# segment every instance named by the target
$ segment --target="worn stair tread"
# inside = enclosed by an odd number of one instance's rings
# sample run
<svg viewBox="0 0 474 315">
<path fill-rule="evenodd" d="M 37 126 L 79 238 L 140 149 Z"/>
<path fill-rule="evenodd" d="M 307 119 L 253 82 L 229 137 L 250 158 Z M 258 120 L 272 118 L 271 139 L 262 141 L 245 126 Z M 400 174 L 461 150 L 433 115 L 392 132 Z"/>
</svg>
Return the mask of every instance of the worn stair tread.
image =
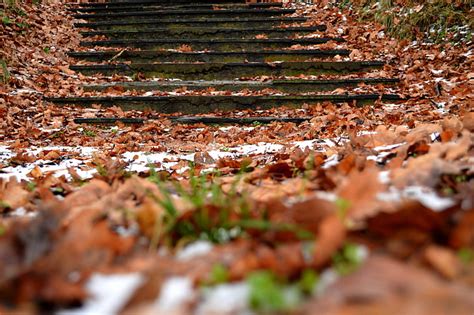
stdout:
<svg viewBox="0 0 474 315">
<path fill-rule="evenodd" d="M 139 118 L 130 118 L 110 117 L 104 118 L 106 117 L 102 118 L 76 118 L 72 121 L 77 124 L 113 124 L 118 122 L 126 124 L 140 124 L 144 123 L 147 119 Z"/>
<path fill-rule="evenodd" d="M 268 35 L 269 33 L 294 35 L 300 33 L 308 33 L 327 30 L 325 25 L 319 25 L 321 26 L 303 27 L 294 27 L 280 28 L 264 27 L 242 28 L 201 28 L 203 27 L 193 28 L 190 27 L 177 29 L 159 28 L 140 30 L 113 30 L 91 31 L 84 31 L 79 33 L 85 37 L 99 36 L 118 37 L 130 37 L 134 39 L 144 38 L 151 38 L 156 37 L 161 38 L 177 36 L 182 38 L 186 34 L 190 34 L 193 36 L 199 35 L 201 37 L 205 35 L 212 36 L 222 35 L 223 36 L 229 37 L 229 34 L 234 34 L 240 36 L 237 38 L 243 38 L 242 36 L 246 34 L 252 34 L 252 36 L 260 34 Z"/>
<path fill-rule="evenodd" d="M 204 43 L 208 44 L 219 43 L 266 43 L 280 42 L 299 44 L 303 44 L 320 43 L 330 41 L 344 42 L 345 40 L 339 37 L 321 37 L 319 38 L 302 38 L 294 39 L 282 38 L 260 39 L 243 39 L 239 38 L 217 39 L 201 39 L 197 38 L 191 39 L 144 39 L 116 40 L 90 41 L 83 41 L 80 43 L 84 46 L 99 46 L 99 44 L 122 44 L 145 43 L 174 43 L 183 44 Z"/>
<path fill-rule="evenodd" d="M 300 107 L 306 104 L 315 104 L 323 102 L 340 103 L 344 103 L 351 102 L 358 106 L 367 104 L 371 104 L 378 100 L 385 101 L 401 101 L 400 95 L 392 94 L 320 94 L 318 95 L 304 95 L 288 96 L 282 95 L 260 96 L 232 96 L 212 95 L 206 96 L 202 95 L 166 96 L 115 96 L 93 97 L 72 97 L 46 98 L 45 100 L 58 105 L 89 107 L 96 105 L 107 107 L 117 106 L 125 110 L 153 111 L 163 113 L 178 113 L 193 114 L 210 113 L 216 111 L 243 110 L 250 109 L 267 109 L 284 106 L 289 107 Z"/>
<path fill-rule="evenodd" d="M 164 5 L 150 2 L 139 5 L 132 4 L 120 6 L 108 6 L 86 7 L 70 7 L 67 11 L 74 12 L 86 13 L 93 12 L 110 12 L 133 11 L 140 11 L 150 9 L 201 9 L 205 8 L 208 9 L 212 9 L 216 7 L 221 8 L 267 8 L 282 7 L 284 4 L 275 2 L 265 3 L 254 3 L 240 4 L 242 3 L 234 4 L 222 4 L 218 5 L 212 4 L 184 4 Z"/>
<path fill-rule="evenodd" d="M 188 90 L 200 90 L 209 88 L 213 88 L 217 90 L 223 90 L 238 91 L 244 89 L 256 90 L 269 89 L 273 89 L 283 91 L 293 91 L 297 90 L 312 91 L 317 91 L 334 89 L 335 86 L 340 87 L 355 85 L 362 83 L 367 84 L 394 84 L 400 81 L 396 78 L 352 78 L 350 79 L 337 79 L 315 80 L 271 80 L 263 82 L 257 81 L 216 80 L 212 81 L 151 81 L 145 82 L 141 81 L 127 82 L 120 82 L 96 85 L 83 85 L 84 91 L 103 91 L 112 88 L 117 88 L 125 90 L 158 91 L 172 91 L 178 89 L 185 88 Z"/>
<path fill-rule="evenodd" d="M 93 62 L 108 61 L 113 60 L 118 62 L 131 61 L 135 63 L 160 62 L 242 62 L 246 61 L 251 62 L 299 61 L 303 61 L 315 58 L 326 58 L 333 57 L 337 55 L 344 56 L 348 56 L 351 51 L 344 49 L 326 50 L 312 49 L 310 50 L 273 50 L 243 51 L 217 51 L 195 52 L 166 51 L 148 50 L 120 50 L 98 51 L 74 52 L 68 52 L 69 56 L 76 59 L 87 60 Z"/>
<path fill-rule="evenodd" d="M 153 4 L 170 5 L 172 6 L 178 4 L 188 4 L 190 0 L 141 0 L 135 1 L 127 0 L 129 1 L 111 2 L 112 1 L 98 3 L 98 2 L 71 3 L 67 3 L 68 6 L 94 7 L 111 6 L 138 5 L 136 4 L 142 5 Z M 194 0 L 193 3 L 208 4 L 217 4 L 215 5 L 224 4 L 244 4 L 248 1 L 244 0 Z"/>
<path fill-rule="evenodd" d="M 308 61 L 306 62 L 277 62 L 273 63 L 259 62 L 247 62 L 221 63 L 217 62 L 209 63 L 171 63 L 115 64 L 79 65 L 69 67 L 71 70 L 80 72 L 84 74 L 89 74 L 101 73 L 107 75 L 117 74 L 130 75 L 140 73 L 149 78 L 151 77 L 172 78 L 190 80 L 234 79 L 240 77 L 259 76 L 257 75 L 292 76 L 299 75 L 303 73 L 314 75 L 328 73 L 363 72 L 371 69 L 380 68 L 385 64 L 381 61 Z"/>
<path fill-rule="evenodd" d="M 252 100 L 269 99 L 273 100 L 286 99 L 332 99 L 336 100 L 357 99 L 377 99 L 381 97 L 386 99 L 397 100 L 402 98 L 397 94 L 381 94 L 369 93 L 367 94 L 327 94 L 305 95 L 253 95 L 249 96 L 245 95 L 178 95 L 156 96 L 97 96 L 83 97 L 79 96 L 67 97 L 48 97 L 44 100 L 57 103 L 84 102 L 91 103 L 102 101 L 110 101 L 112 102 L 117 100 L 124 101 L 139 101 L 179 99 L 220 99 L 224 100 L 228 99 L 239 100 L 245 102 L 248 100 Z"/>
<path fill-rule="evenodd" d="M 93 19 L 122 19 L 130 17 L 166 16 L 184 16 L 189 15 L 203 17 L 210 15 L 226 16 L 243 15 L 251 14 L 252 16 L 265 15 L 283 15 L 295 13 L 296 9 L 229 9 L 215 10 L 197 9 L 195 10 L 156 10 L 134 11 L 122 12 L 106 13 L 84 14 L 73 14 L 73 18 L 86 20 Z"/>
<path fill-rule="evenodd" d="M 231 117 L 220 117 L 212 116 L 214 117 L 204 116 L 184 116 L 180 117 L 169 117 L 170 120 L 176 123 L 187 124 L 196 124 L 200 123 L 205 124 L 238 124 L 242 125 L 258 123 L 266 124 L 268 123 L 275 122 L 296 123 L 298 124 L 307 121 L 311 119 L 311 117 L 247 117 L 243 118 Z"/>
<path fill-rule="evenodd" d="M 312 117 L 247 117 L 243 118 L 231 117 L 207 116 L 175 116 L 166 118 L 175 123 L 186 124 L 238 124 L 242 125 L 258 123 L 265 124 L 273 122 L 296 123 L 298 124 L 312 119 Z M 99 117 L 97 118 L 77 118 L 72 121 L 77 124 L 114 124 L 118 122 L 125 124 L 144 124 L 148 119 L 140 118 L 129 118 L 111 117 L 103 118 Z"/>
<path fill-rule="evenodd" d="M 372 103 L 377 100 L 388 101 L 399 101 L 403 98 L 396 94 L 319 94 L 315 95 L 268 95 L 264 96 L 228 95 L 179 95 L 157 96 L 109 96 L 44 98 L 44 99 L 57 105 L 65 105 L 85 107 L 90 107 L 97 104 L 107 107 L 118 106 L 125 110 L 150 110 L 163 113 L 171 113 L 180 112 L 189 114 L 202 113 L 208 113 L 219 110 L 267 109 L 282 106 L 297 107 L 307 104 L 325 102 L 339 103 L 350 102 L 354 102 L 358 105 Z"/>
<path fill-rule="evenodd" d="M 246 61 L 253 62 L 288 61 L 300 61 L 315 58 L 322 58 L 333 57 L 337 55 L 344 56 L 348 56 L 351 51 L 343 49 L 326 50 L 312 49 L 310 50 L 269 50 L 247 51 L 217 51 L 195 52 L 164 51 L 148 50 L 118 50 L 100 51 L 78 52 L 69 52 L 68 55 L 73 58 L 92 61 L 107 61 L 112 59 L 116 61 L 127 61 L 131 60 L 138 63 L 150 62 L 154 61 L 163 62 L 242 62 Z"/>
<path fill-rule="evenodd" d="M 131 21 L 123 20 L 102 21 L 82 23 L 75 23 L 74 26 L 79 27 L 94 28 L 106 26 L 120 26 L 143 25 L 151 25 L 155 28 L 157 25 L 176 24 L 185 24 L 183 25 L 201 24 L 210 25 L 214 27 L 218 24 L 241 24 L 258 23 L 258 25 L 271 23 L 290 23 L 303 22 L 307 21 L 307 18 L 301 17 L 258 17 L 254 18 L 244 18 L 240 19 L 224 18 L 212 18 L 204 20 L 198 19 L 144 19 Z"/>
<path fill-rule="evenodd" d="M 334 37 L 322 37 L 320 38 L 301 38 L 297 39 L 285 38 L 253 39 L 230 38 L 216 39 L 183 38 L 177 39 L 118 39 L 87 41 L 81 41 L 80 45 L 84 47 L 129 47 L 155 49 L 177 49 L 183 45 L 190 46 L 192 50 L 199 51 L 203 50 L 224 51 L 240 51 L 262 49 L 279 49 L 293 46 L 294 45 L 317 45 L 332 42 L 344 42 L 344 38 Z"/>
</svg>

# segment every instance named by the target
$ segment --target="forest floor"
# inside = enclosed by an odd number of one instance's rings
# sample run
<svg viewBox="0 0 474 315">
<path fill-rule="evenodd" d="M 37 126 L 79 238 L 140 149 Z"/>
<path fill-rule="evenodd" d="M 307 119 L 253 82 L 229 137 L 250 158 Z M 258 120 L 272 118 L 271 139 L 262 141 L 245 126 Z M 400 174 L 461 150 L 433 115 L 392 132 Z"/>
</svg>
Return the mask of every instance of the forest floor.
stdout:
<svg viewBox="0 0 474 315">
<path fill-rule="evenodd" d="M 258 111 L 266 116 L 291 117 L 309 116 L 314 118 L 300 124 L 277 122 L 247 126 L 187 125 L 172 123 L 165 114 L 96 107 L 85 109 L 50 104 L 43 97 L 92 94 L 81 89 L 83 83 L 113 82 L 124 78 L 99 76 L 87 77 L 69 70 L 68 51 L 80 49 L 80 37 L 64 5 L 21 6 L 21 12 L 5 11 L 0 28 L 4 83 L 0 88 L 0 313 L 26 313 L 52 311 L 71 313 L 248 314 L 252 312 L 316 314 L 472 314 L 474 303 L 474 153 L 473 69 L 474 49 L 472 41 L 460 44 L 399 40 L 390 37 L 378 23 L 360 20 L 356 12 L 330 6 L 303 6 L 297 14 L 311 15 L 312 22 L 329 26 L 325 34 L 345 37 L 345 48 L 352 49 L 350 60 L 385 60 L 382 75 L 401 79 L 397 93 L 410 98 L 396 105 L 378 102 L 371 106 L 357 107 L 352 104 L 321 103 L 297 109 L 285 108 Z M 143 125 L 86 126 L 73 123 L 73 118 L 97 116 L 150 117 Z M 249 110 L 218 114 L 233 117 L 247 117 L 256 114 Z M 139 93 L 110 89 L 107 96 Z"/>
</svg>

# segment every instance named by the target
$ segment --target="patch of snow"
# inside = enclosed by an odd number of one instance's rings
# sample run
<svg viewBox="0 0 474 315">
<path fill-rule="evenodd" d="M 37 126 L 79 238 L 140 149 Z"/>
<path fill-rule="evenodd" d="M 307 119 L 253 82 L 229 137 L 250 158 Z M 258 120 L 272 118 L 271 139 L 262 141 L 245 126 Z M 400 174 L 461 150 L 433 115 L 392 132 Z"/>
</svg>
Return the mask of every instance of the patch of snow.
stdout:
<svg viewBox="0 0 474 315">
<path fill-rule="evenodd" d="M 381 171 L 380 173 L 379 171 L 378 178 L 379 182 L 383 184 L 387 184 L 390 183 L 391 179 L 390 178 L 390 171 Z"/>
<path fill-rule="evenodd" d="M 361 245 L 357 245 L 356 250 L 357 261 L 362 262 L 366 260 L 368 258 L 369 254 L 369 250 L 367 246 Z"/>
<path fill-rule="evenodd" d="M 106 314 L 108 315 L 117 314 L 128 301 L 137 288 L 143 283 L 144 279 L 140 273 L 131 273 L 129 274 L 117 274 L 113 275 L 93 274 L 86 284 L 86 289 L 91 296 L 80 309 L 70 310 L 64 310 L 57 313 L 59 315 L 85 315 Z"/>
<path fill-rule="evenodd" d="M 371 160 L 375 161 L 379 163 L 381 163 L 383 162 L 385 157 L 389 156 L 392 153 L 388 152 L 381 152 L 381 153 L 377 155 L 367 156 L 367 160 Z"/>
<path fill-rule="evenodd" d="M 154 309 L 158 312 L 163 312 L 163 314 L 168 314 L 164 312 L 170 313 L 182 307 L 187 303 L 191 302 L 194 298 L 195 294 L 193 287 L 192 279 L 185 277 L 173 277 L 166 280 L 162 285 L 160 295 L 156 302 L 155 300 Z"/>
<path fill-rule="evenodd" d="M 439 76 L 440 75 L 445 71 L 443 70 L 438 70 L 432 69 L 430 70 L 432 74 Z"/>
<path fill-rule="evenodd" d="M 327 201 L 334 202 L 338 199 L 338 195 L 334 193 L 325 191 L 316 191 L 315 194 L 318 198 L 322 199 Z"/>
<path fill-rule="evenodd" d="M 339 155 L 335 154 L 333 155 L 327 159 L 326 160 L 324 164 L 322 166 L 323 169 L 329 169 L 329 168 L 339 164 L 338 156 Z"/>
<path fill-rule="evenodd" d="M 199 256 L 203 256 L 207 254 L 212 251 L 213 247 L 212 243 L 205 241 L 200 240 L 202 241 L 197 241 L 186 246 L 176 254 L 176 258 L 179 260 L 191 260 L 191 259 Z"/>
<path fill-rule="evenodd" d="M 315 294 L 319 295 L 323 294 L 326 289 L 331 285 L 335 283 L 340 277 L 340 275 L 332 268 L 328 268 L 321 273 L 319 280 L 316 287 Z"/>
<path fill-rule="evenodd" d="M 405 142 L 401 143 L 393 144 L 392 145 L 380 146 L 374 148 L 375 151 L 384 151 L 391 150 L 395 148 L 399 147 L 405 144 Z"/>
<path fill-rule="evenodd" d="M 230 314 L 240 314 L 238 315 L 252 314 L 248 308 L 248 302 L 250 290 L 249 286 L 244 282 L 238 282 L 240 283 L 224 284 L 209 288 L 205 288 L 202 293 L 202 300 L 197 308 L 196 313 L 198 315 L 223 314 L 221 315 Z"/>
<path fill-rule="evenodd" d="M 434 134 L 433 132 L 430 136 L 431 141 L 434 141 L 440 137 L 440 133 L 436 132 Z"/>
<path fill-rule="evenodd" d="M 418 200 L 420 203 L 429 208 L 436 211 L 441 211 L 453 206 L 456 203 L 451 198 L 447 198 L 439 197 L 434 191 L 430 189 L 425 187 L 415 186 L 409 186 L 404 191 L 404 195 L 412 199 Z"/>
<path fill-rule="evenodd" d="M 12 95 L 30 94 L 44 94 L 40 92 L 39 91 L 28 88 L 20 88 L 22 89 L 17 89 L 7 94 Z"/>
<path fill-rule="evenodd" d="M 38 212 L 29 212 L 23 207 L 22 207 L 15 209 L 15 210 L 8 213 L 8 216 L 15 217 L 36 217 L 38 214 Z"/>
<path fill-rule="evenodd" d="M 390 187 L 389 191 L 377 194 L 377 197 L 379 200 L 387 202 L 397 202 L 403 199 L 409 199 L 418 201 L 424 206 L 435 211 L 442 211 L 454 205 L 455 205 L 455 201 L 450 198 L 439 197 L 436 192 L 431 189 L 432 188 L 417 186 L 409 186 L 401 191 L 394 187 Z"/>
<path fill-rule="evenodd" d="M 357 133 L 357 136 L 370 135 L 374 135 L 378 133 L 375 131 L 367 131 L 363 130 L 365 131 L 361 131 Z"/>
</svg>

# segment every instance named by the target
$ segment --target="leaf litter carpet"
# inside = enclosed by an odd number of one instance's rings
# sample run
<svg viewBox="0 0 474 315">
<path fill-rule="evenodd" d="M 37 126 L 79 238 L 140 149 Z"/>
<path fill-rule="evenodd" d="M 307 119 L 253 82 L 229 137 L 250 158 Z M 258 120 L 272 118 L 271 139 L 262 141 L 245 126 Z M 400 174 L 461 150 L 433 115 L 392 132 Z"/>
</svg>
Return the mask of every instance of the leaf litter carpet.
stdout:
<svg viewBox="0 0 474 315">
<path fill-rule="evenodd" d="M 324 102 L 305 104 L 298 108 L 238 109 L 212 113 L 212 117 L 252 118 L 256 117 L 309 118 L 298 124 L 291 122 L 252 123 L 248 125 L 184 124 L 173 122 L 172 114 L 95 105 L 84 108 L 71 105 L 54 105 L 46 98 L 110 96 L 238 96 L 281 95 L 281 91 L 252 89 L 232 90 L 180 88 L 169 91 L 123 89 L 123 82 L 154 84 L 158 81 L 139 73 L 132 78 L 121 74 L 86 75 L 70 70 L 68 66 L 79 62 L 67 53 L 113 50 L 113 63 L 123 63 L 121 49 L 84 47 L 71 14 L 64 5 L 23 6 L 25 16 L 12 15 L 12 23 L 1 24 L 2 58 L 6 59 L 11 78 L 8 83 L 0 86 L 1 139 L 0 154 L 0 292 L 2 312 L 27 313 L 56 312 L 60 313 L 227 314 L 272 313 L 317 314 L 471 314 L 474 307 L 474 215 L 472 73 L 473 43 L 461 45 L 398 41 L 389 37 L 379 25 L 358 21 L 357 13 L 330 6 L 283 6 L 297 10 L 288 16 L 309 18 L 296 26 L 326 25 L 326 29 L 300 35 L 307 38 L 342 37 L 345 42 L 330 42 L 314 47 L 292 45 L 288 50 L 347 50 L 351 53 L 331 56 L 331 61 L 383 60 L 383 68 L 362 73 L 285 76 L 268 74 L 244 78 L 240 81 L 273 82 L 277 80 L 324 80 L 336 78 L 400 78 L 396 86 L 361 84 L 330 91 L 335 94 L 390 93 L 409 98 L 401 102 L 376 101 L 368 105 Z M 136 124 L 88 125 L 75 123 L 74 118 L 143 118 Z M 111 85 L 99 92 L 83 85 Z M 192 45 L 177 48 L 180 53 L 193 52 Z M 249 34 L 257 39 L 266 39 L 264 34 Z M 106 40 L 101 34 L 86 40 Z M 98 63 L 85 60 L 78 63 L 86 65 Z"/>
</svg>

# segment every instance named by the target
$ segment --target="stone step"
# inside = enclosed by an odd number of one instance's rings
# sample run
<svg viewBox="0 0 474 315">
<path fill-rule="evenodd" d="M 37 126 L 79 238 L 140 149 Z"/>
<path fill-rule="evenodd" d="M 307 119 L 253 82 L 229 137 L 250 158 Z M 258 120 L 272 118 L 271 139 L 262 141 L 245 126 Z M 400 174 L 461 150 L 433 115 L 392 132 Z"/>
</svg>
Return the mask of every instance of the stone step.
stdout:
<svg viewBox="0 0 474 315">
<path fill-rule="evenodd" d="M 206 50 L 219 51 L 241 51 L 265 49 L 277 49 L 288 48 L 294 45 L 316 45 L 326 43 L 331 41 L 340 42 L 344 42 L 343 38 L 306 38 L 294 39 L 282 38 L 260 39 L 241 39 L 237 38 L 221 39 L 134 39 L 87 41 L 83 41 L 79 44 L 84 47 L 130 47 L 144 49 L 153 49 L 157 50 L 162 49 L 180 49 L 184 44 L 192 51 L 202 51 Z"/>
<path fill-rule="evenodd" d="M 77 71 L 87 75 L 99 74 L 108 75 L 118 74 L 132 76 L 139 73 L 149 78 L 172 78 L 188 80 L 216 80 L 233 79 L 241 77 L 267 76 L 271 75 L 276 76 L 297 76 L 303 74 L 310 75 L 333 74 L 338 74 L 352 72 L 364 72 L 373 69 L 381 68 L 385 63 L 378 61 L 343 61 L 339 62 L 329 61 L 318 61 L 314 62 L 292 62 L 262 63 L 258 62 L 252 63 L 187 63 L 123 64 L 95 65 L 82 65 L 70 66 L 71 70 Z"/>
<path fill-rule="evenodd" d="M 261 8 L 271 8 L 282 7 L 282 3 L 268 3 L 230 4 L 217 4 L 219 5 L 211 4 L 177 4 L 172 6 L 153 3 L 145 3 L 137 5 L 133 4 L 116 6 L 111 6 L 79 7 L 73 7 L 68 9 L 68 11 L 82 13 L 124 12 L 129 11 L 157 10 L 164 9 L 208 9 L 208 10 L 216 8 L 221 9 L 227 9 L 232 8 L 236 9 L 241 8 L 252 8 L 256 9 Z"/>
<path fill-rule="evenodd" d="M 129 31 L 125 30 L 119 31 L 88 31 L 79 33 L 84 37 L 99 36 L 105 36 L 109 39 L 160 39 L 164 38 L 169 39 L 175 38 L 180 39 L 190 39 L 194 38 L 205 39 L 224 39 L 229 38 L 250 39 L 254 38 L 258 35 L 263 35 L 269 38 L 290 38 L 296 36 L 301 36 L 318 31 L 326 30 L 326 26 L 317 26 L 315 27 L 299 27 L 277 28 L 260 27 L 252 28 L 184 28 L 176 29 L 160 28 L 135 31 Z"/>
<path fill-rule="evenodd" d="M 393 78 L 355 78 L 353 79 L 338 79 L 316 80 L 272 80 L 263 82 L 257 81 L 237 81 L 233 80 L 223 81 L 149 81 L 119 82 L 107 84 L 95 85 L 84 85 L 83 89 L 88 92 L 93 91 L 104 91 L 111 88 L 122 90 L 153 91 L 173 91 L 178 89 L 195 90 L 205 90 L 211 88 L 220 91 L 240 91 L 246 89 L 256 91 L 267 89 L 271 89 L 279 91 L 283 93 L 302 93 L 333 90 L 338 88 L 353 87 L 362 84 L 374 85 L 381 84 L 395 84 L 399 82 L 399 79 Z"/>
<path fill-rule="evenodd" d="M 196 62 L 261 62 L 284 61 L 305 61 L 309 59 L 320 58 L 329 58 L 337 55 L 346 56 L 350 55 L 350 50 L 270 50 L 235 52 L 192 52 L 160 51 L 146 50 L 136 51 L 121 50 L 119 51 L 102 51 L 80 52 L 69 52 L 68 56 L 78 59 L 96 62 L 113 60 L 118 62 L 123 61 L 132 61 L 132 63 L 174 62 L 185 62 L 189 63 Z"/>
<path fill-rule="evenodd" d="M 118 123 L 129 124 L 143 124 L 146 120 L 142 118 L 120 118 L 118 117 L 108 118 L 103 117 L 105 118 L 76 118 L 72 121 L 77 124 L 114 124 Z"/>
<path fill-rule="evenodd" d="M 83 27 L 92 29 L 107 30 L 138 30 L 160 28 L 173 28 L 192 27 L 225 28 L 240 28 L 245 27 L 249 28 L 260 27 L 270 27 L 300 22 L 304 22 L 308 19 L 299 17 L 254 17 L 252 18 L 233 19 L 231 18 L 210 18 L 206 20 L 199 19 L 193 18 L 195 19 L 144 19 L 132 21 L 121 20 L 109 21 L 101 21 L 85 23 L 75 23 L 75 27 Z"/>
<path fill-rule="evenodd" d="M 228 117 L 190 116 L 182 116 L 180 117 L 170 117 L 169 119 L 173 122 L 183 124 L 216 124 L 220 125 L 225 124 L 238 124 L 242 125 L 259 123 L 260 124 L 267 124 L 273 122 L 277 122 L 294 123 L 298 124 L 307 121 L 311 119 L 311 117 L 299 117 L 301 118 L 293 117 L 250 117 L 242 118 Z"/>
<path fill-rule="evenodd" d="M 267 124 L 273 122 L 277 122 L 294 123 L 298 124 L 310 120 L 312 117 L 248 117 L 242 118 L 230 117 L 208 116 L 170 116 L 172 117 L 165 117 L 175 123 L 186 124 L 215 124 L 219 125 L 226 124 L 234 124 L 245 125 L 258 123 L 261 124 Z M 148 119 L 140 118 L 101 117 L 99 118 L 77 118 L 72 121 L 77 124 L 99 124 L 104 125 L 120 123 L 127 124 L 144 124 Z"/>
<path fill-rule="evenodd" d="M 189 4 L 189 0 L 136 0 L 138 1 L 130 0 L 126 0 L 122 1 L 111 1 L 99 3 L 95 2 L 75 3 L 69 3 L 68 6 L 93 7 L 114 7 L 136 5 L 159 5 L 174 6 L 178 4 Z M 192 4 L 210 4 L 214 5 L 233 4 L 244 4 L 248 1 L 244 0 L 194 0 Z"/>
<path fill-rule="evenodd" d="M 258 16 L 264 17 L 291 14 L 297 11 L 293 9 L 228 9 L 218 10 L 196 9 L 194 10 L 156 10 L 134 11 L 107 13 L 83 14 L 74 14 L 73 17 L 77 19 L 90 20 L 113 20 L 128 21 L 139 20 L 145 18 L 160 18 L 164 17 L 171 18 L 194 18 L 204 20 L 214 17 L 248 18 Z"/>
<path fill-rule="evenodd" d="M 90 107 L 94 105 L 101 105 L 107 107 L 118 106 L 124 110 L 137 110 L 144 111 L 149 110 L 162 113 L 174 113 L 178 112 L 187 114 L 208 113 L 216 111 L 243 110 L 250 109 L 254 110 L 261 109 L 268 109 L 281 106 L 296 107 L 300 107 L 306 104 L 310 105 L 324 102 L 343 103 L 347 102 L 355 104 L 359 106 L 372 103 L 377 100 L 388 101 L 398 101 L 402 99 L 396 94 L 364 94 L 342 95 L 316 95 L 278 96 L 199 96 L 192 95 L 186 96 L 133 96 L 111 97 L 78 97 L 48 98 L 44 99 L 57 105 L 72 105 L 84 107 Z"/>
</svg>

